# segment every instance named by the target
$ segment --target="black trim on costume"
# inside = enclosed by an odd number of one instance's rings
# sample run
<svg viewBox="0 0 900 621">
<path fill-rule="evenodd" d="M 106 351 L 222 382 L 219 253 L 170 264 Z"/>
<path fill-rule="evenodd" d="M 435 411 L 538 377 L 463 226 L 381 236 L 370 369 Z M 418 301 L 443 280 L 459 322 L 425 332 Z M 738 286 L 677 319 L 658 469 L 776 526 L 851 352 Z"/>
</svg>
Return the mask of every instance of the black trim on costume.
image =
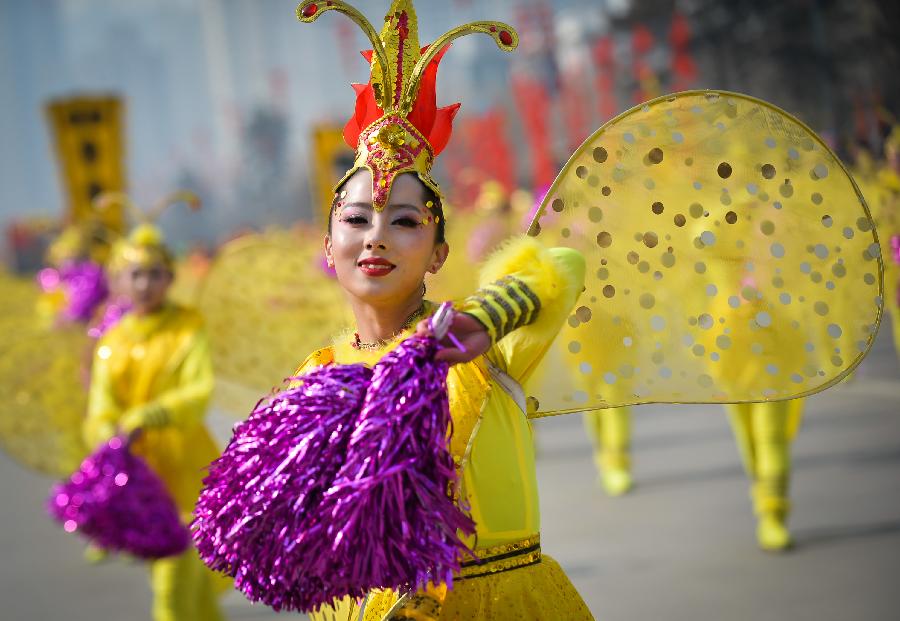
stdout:
<svg viewBox="0 0 900 621">
<path fill-rule="evenodd" d="M 540 550 L 540 544 L 539 542 L 529 547 L 500 554 L 489 557 L 470 560 L 461 564 L 461 568 L 481 565 L 485 563 L 498 561 L 523 555 Z"/>
<path fill-rule="evenodd" d="M 517 285 L 524 295 L 526 295 L 532 303 L 534 307 L 533 313 L 529 323 L 530 323 L 536 319 L 541 309 L 541 302 L 537 295 L 522 281 L 514 276 L 509 275 L 509 278 L 513 283 Z"/>
<path fill-rule="evenodd" d="M 495 571 L 487 571 L 482 573 L 464 576 L 453 577 L 455 581 L 460 581 L 494 575 L 539 564 L 543 559 L 540 557 L 532 561 L 524 564 Z"/>
</svg>

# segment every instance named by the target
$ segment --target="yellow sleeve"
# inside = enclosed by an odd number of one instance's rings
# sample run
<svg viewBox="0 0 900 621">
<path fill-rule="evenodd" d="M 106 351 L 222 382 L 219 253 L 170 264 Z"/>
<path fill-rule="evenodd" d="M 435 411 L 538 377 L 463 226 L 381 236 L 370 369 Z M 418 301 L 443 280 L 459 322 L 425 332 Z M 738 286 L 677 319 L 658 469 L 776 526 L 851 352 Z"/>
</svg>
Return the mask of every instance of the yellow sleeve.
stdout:
<svg viewBox="0 0 900 621">
<path fill-rule="evenodd" d="M 584 287 L 585 261 L 580 252 L 567 248 L 545 248 L 536 240 L 530 237 L 520 237 L 512 240 L 490 257 L 482 269 L 479 290 L 464 301 L 459 310 L 470 314 L 486 327 L 494 343 L 487 356 L 490 361 L 520 383 L 526 381 L 545 353 L 561 328 Z"/>
<path fill-rule="evenodd" d="M 154 401 L 165 411 L 167 424 L 181 427 L 195 425 L 203 420 L 214 386 L 214 376 L 208 340 L 205 331 L 199 329 L 190 341 L 183 359 L 176 371 L 177 376 L 171 388 L 162 392 Z"/>
<path fill-rule="evenodd" d="M 87 414 L 83 424 L 82 431 L 84 439 L 88 447 L 92 449 L 109 438 L 115 435 L 117 422 L 122 413 L 122 409 L 114 397 L 109 365 L 109 346 L 105 338 L 99 341 L 94 353 L 91 371 Z"/>
<path fill-rule="evenodd" d="M 293 378 L 297 378 L 310 372 L 317 368 L 334 362 L 334 356 L 332 350 L 326 347 L 314 351 L 301 363 L 292 375 Z M 297 388 L 300 384 L 299 380 L 294 379 L 288 382 L 288 388 Z"/>
</svg>

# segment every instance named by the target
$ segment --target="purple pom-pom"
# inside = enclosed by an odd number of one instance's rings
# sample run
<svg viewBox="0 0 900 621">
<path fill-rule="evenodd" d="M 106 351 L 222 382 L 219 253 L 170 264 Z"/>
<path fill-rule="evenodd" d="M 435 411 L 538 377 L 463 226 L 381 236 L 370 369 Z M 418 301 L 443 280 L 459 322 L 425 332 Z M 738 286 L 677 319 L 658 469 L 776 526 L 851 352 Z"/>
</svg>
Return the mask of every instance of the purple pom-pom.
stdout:
<svg viewBox="0 0 900 621">
<path fill-rule="evenodd" d="M 79 470 L 72 474 L 68 481 L 55 485 L 48 500 L 48 512 L 68 532 L 77 532 L 88 538 L 93 544 L 108 551 L 128 553 L 141 558 L 152 559 L 175 555 L 185 551 L 190 546 L 190 534 L 179 518 L 178 510 L 158 476 L 139 458 L 130 453 L 125 439 L 114 437 L 83 461 Z"/>
<path fill-rule="evenodd" d="M 361 365 L 323 367 L 299 379 L 300 384 L 261 402 L 246 421 L 236 425 L 233 438 L 221 457 L 212 463 L 195 511 L 194 538 L 202 559 L 211 567 L 234 577 L 236 586 L 251 600 L 263 602 L 277 610 L 311 611 L 345 596 L 361 597 L 374 588 L 415 589 L 430 581 L 450 583 L 463 555 L 471 552 L 459 536 L 474 533 L 474 523 L 457 507 L 457 473 L 449 448 L 450 417 L 446 383 L 448 365 L 434 360 L 439 343 L 432 337 L 410 337 L 370 370 Z"/>
<path fill-rule="evenodd" d="M 330 549 L 324 545 L 311 559 L 329 579 L 327 597 L 349 595 L 360 598 L 373 588 L 416 589 L 431 581 L 452 583 L 452 575 L 459 570 L 461 555 L 471 553 L 459 535 L 475 533 L 474 522 L 460 510 L 453 497 L 457 495 L 457 472 L 449 448 L 450 417 L 446 381 L 448 364 L 433 360 L 439 344 L 431 337 L 412 337 L 384 356 L 375 368 L 363 407 L 349 443 L 347 455 L 334 486 L 327 493 L 323 512 L 331 524 Z"/>
<path fill-rule="evenodd" d="M 54 268 L 46 268 L 40 271 L 37 277 L 38 283 L 42 290 L 48 293 L 61 289 L 65 295 L 66 304 L 61 313 L 63 319 L 75 322 L 86 322 L 92 317 L 97 307 L 105 300 L 109 293 L 106 276 L 102 266 L 90 261 L 67 261 L 58 270 Z"/>
<path fill-rule="evenodd" d="M 235 426 L 233 437 L 221 456 L 211 464 L 194 513 L 193 537 L 204 563 L 235 578 L 235 586 L 253 601 L 261 601 L 277 610 L 310 610 L 330 600 L 322 599 L 324 585 L 320 576 L 311 570 L 315 559 L 310 556 L 310 543 L 326 538 L 329 523 L 316 518 L 322 498 L 345 459 L 352 426 L 362 404 L 372 371 L 363 365 L 327 366 L 299 378 L 297 385 L 260 402 L 248 418 Z"/>
</svg>

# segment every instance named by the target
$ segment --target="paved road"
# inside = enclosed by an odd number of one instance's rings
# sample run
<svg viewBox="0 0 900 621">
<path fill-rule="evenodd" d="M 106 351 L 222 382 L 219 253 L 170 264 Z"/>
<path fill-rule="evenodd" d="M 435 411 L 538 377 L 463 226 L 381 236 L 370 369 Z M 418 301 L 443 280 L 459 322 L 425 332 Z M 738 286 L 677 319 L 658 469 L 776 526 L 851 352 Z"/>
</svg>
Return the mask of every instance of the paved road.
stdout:
<svg viewBox="0 0 900 621">
<path fill-rule="evenodd" d="M 885 325 L 873 352 L 852 382 L 812 398 L 795 449 L 793 530 L 798 544 L 790 554 L 771 556 L 756 550 L 747 487 L 724 415 L 719 408 L 679 407 L 646 407 L 635 412 L 636 490 L 627 497 L 613 500 L 603 496 L 596 485 L 589 445 L 577 416 L 538 422 L 544 550 L 560 560 L 600 621 L 684 620 L 767 621 L 876 621 L 900 618 L 900 371 L 890 343 L 890 327 Z M 50 481 L 24 471 L 0 455 L 0 620 L 141 621 L 148 619 L 149 597 L 144 567 L 119 562 L 91 568 L 83 563 L 79 544 L 44 518 L 42 503 Z M 277 618 L 265 608 L 250 606 L 235 593 L 224 600 L 229 619 L 250 621 Z"/>
</svg>

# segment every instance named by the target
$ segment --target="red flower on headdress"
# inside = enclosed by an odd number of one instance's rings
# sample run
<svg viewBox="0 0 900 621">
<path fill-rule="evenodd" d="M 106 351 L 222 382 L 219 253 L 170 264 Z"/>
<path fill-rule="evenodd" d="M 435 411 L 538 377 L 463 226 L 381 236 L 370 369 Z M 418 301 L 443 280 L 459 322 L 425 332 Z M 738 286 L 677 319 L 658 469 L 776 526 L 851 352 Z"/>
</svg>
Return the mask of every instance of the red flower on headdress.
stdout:
<svg viewBox="0 0 900 621">
<path fill-rule="evenodd" d="M 438 109 L 436 102 L 436 77 L 439 63 L 449 46 L 445 46 L 429 64 L 421 78 L 415 103 L 407 119 L 428 141 L 435 157 L 443 150 L 449 141 L 452 131 L 452 122 L 461 104 L 457 103 Z M 385 114 L 377 104 L 371 80 L 366 84 L 352 84 L 357 96 L 354 114 L 345 125 L 343 133 L 345 142 L 352 148 L 356 150 L 360 134 L 371 124 Z M 361 53 L 371 64 L 373 52 L 369 50 Z M 422 54 L 427 49 L 423 47 Z"/>
</svg>

